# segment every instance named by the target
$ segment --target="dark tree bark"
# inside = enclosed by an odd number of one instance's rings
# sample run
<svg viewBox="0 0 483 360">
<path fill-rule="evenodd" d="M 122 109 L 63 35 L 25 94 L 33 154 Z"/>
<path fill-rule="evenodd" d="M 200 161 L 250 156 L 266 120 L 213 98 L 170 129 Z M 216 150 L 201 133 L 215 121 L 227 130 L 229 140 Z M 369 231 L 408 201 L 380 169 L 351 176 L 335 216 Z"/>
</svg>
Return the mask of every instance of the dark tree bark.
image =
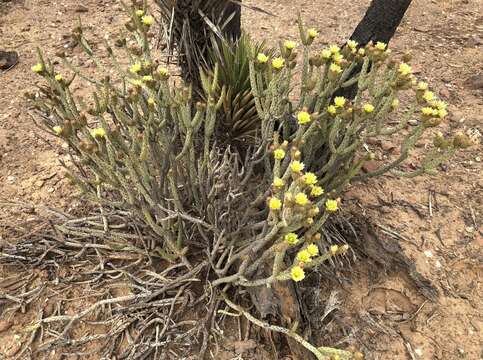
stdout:
<svg viewBox="0 0 483 360">
<path fill-rule="evenodd" d="M 386 43 L 390 41 L 401 21 L 412 0 L 373 0 L 370 5 L 364 17 L 358 25 L 350 38 L 358 42 L 362 47 L 371 41 L 375 42 L 380 41 Z"/>
</svg>

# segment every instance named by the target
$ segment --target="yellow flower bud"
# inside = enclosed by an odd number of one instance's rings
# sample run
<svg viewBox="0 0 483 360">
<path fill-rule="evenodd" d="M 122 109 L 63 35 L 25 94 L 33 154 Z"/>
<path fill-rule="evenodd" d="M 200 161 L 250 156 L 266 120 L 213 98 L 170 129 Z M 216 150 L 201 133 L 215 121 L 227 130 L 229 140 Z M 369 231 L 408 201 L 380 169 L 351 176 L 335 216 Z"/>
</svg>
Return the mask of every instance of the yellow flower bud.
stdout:
<svg viewBox="0 0 483 360">
<path fill-rule="evenodd" d="M 143 24 L 147 25 L 148 26 L 152 25 L 154 23 L 154 19 L 153 17 L 149 15 L 144 15 L 146 16 L 142 16 L 141 20 Z"/>
<path fill-rule="evenodd" d="M 386 50 L 387 44 L 386 44 L 382 42 L 377 42 L 375 46 L 376 49 L 382 51 Z"/>
<path fill-rule="evenodd" d="M 292 232 L 290 233 L 289 233 L 284 236 L 284 240 L 289 244 L 292 245 L 296 245 L 299 241 L 297 234 L 296 234 Z"/>
<path fill-rule="evenodd" d="M 314 185 L 316 184 L 318 180 L 316 175 L 315 174 L 311 172 L 306 172 L 304 176 L 304 181 L 306 185 Z"/>
<path fill-rule="evenodd" d="M 64 129 L 60 126 L 55 126 L 51 129 L 56 133 L 56 135 L 60 136 L 62 134 L 63 130 Z"/>
<path fill-rule="evenodd" d="M 295 173 L 300 173 L 304 168 L 304 164 L 302 162 L 298 161 L 293 161 L 290 165 L 291 171 Z"/>
<path fill-rule="evenodd" d="M 97 138 L 104 138 L 106 134 L 105 130 L 102 128 L 95 128 L 90 131 L 92 137 Z"/>
<path fill-rule="evenodd" d="M 336 107 L 343 107 L 345 105 L 346 101 L 347 100 L 344 97 L 340 96 L 334 98 L 334 103 Z"/>
<path fill-rule="evenodd" d="M 295 202 L 297 205 L 304 206 L 308 204 L 310 202 L 306 194 L 301 192 L 300 192 L 295 195 Z"/>
<path fill-rule="evenodd" d="M 338 202 L 336 200 L 328 199 L 325 204 L 326 210 L 330 212 L 334 212 L 338 210 Z"/>
<path fill-rule="evenodd" d="M 308 263 L 312 261 L 311 256 L 311 255 L 308 251 L 304 249 L 304 250 L 299 251 L 297 254 L 297 260 L 303 263 Z"/>
<path fill-rule="evenodd" d="M 293 50 L 297 45 L 294 41 L 288 40 L 287 39 L 284 43 L 284 47 L 288 50 Z"/>
<path fill-rule="evenodd" d="M 367 113 L 372 113 L 374 110 L 374 106 L 372 104 L 366 103 L 363 107 L 364 112 Z"/>
<path fill-rule="evenodd" d="M 428 84 L 425 82 L 419 82 L 417 86 L 417 89 L 422 91 L 426 91 L 428 88 Z"/>
<path fill-rule="evenodd" d="M 348 42 L 347 40 L 347 45 L 350 49 L 354 49 L 356 48 L 358 44 L 357 42 L 353 40 L 349 40 Z"/>
<path fill-rule="evenodd" d="M 278 160 L 282 160 L 285 156 L 285 152 L 284 150 L 279 148 L 279 149 L 274 150 L 274 158 Z"/>
<path fill-rule="evenodd" d="M 342 72 L 342 70 L 340 66 L 334 63 L 332 63 L 329 68 L 329 70 L 333 73 L 338 74 Z"/>
<path fill-rule="evenodd" d="M 141 63 L 134 63 L 136 64 L 132 64 L 129 70 L 130 70 L 130 72 L 135 74 L 141 71 L 142 68 Z"/>
<path fill-rule="evenodd" d="M 282 204 L 281 200 L 275 197 L 271 197 L 269 201 L 269 208 L 272 210 L 277 210 L 281 209 L 282 205 Z"/>
<path fill-rule="evenodd" d="M 305 273 L 303 269 L 299 266 L 294 266 L 291 270 L 291 277 L 293 281 L 297 282 L 302 281 L 305 277 Z"/>
<path fill-rule="evenodd" d="M 322 187 L 318 186 L 312 186 L 310 195 L 314 197 L 316 197 L 320 196 L 324 194 L 324 191 Z"/>
<path fill-rule="evenodd" d="M 435 99 L 434 93 L 430 91 L 425 91 L 425 92 L 422 97 L 425 101 L 429 102 Z"/>
<path fill-rule="evenodd" d="M 268 57 L 264 54 L 263 53 L 259 53 L 257 56 L 257 61 L 262 64 L 266 63 L 268 61 Z"/>
<path fill-rule="evenodd" d="M 35 65 L 31 67 L 31 70 L 35 73 L 41 73 L 44 69 L 42 64 L 40 63 L 39 63 L 35 64 Z"/>
<path fill-rule="evenodd" d="M 411 74 L 412 72 L 412 67 L 405 63 L 401 63 L 399 66 L 398 71 L 402 76 L 407 76 Z"/>
<path fill-rule="evenodd" d="M 321 53 L 323 59 L 327 60 L 331 58 L 332 56 L 332 55 L 331 51 L 327 49 L 323 49 Z"/>
<path fill-rule="evenodd" d="M 140 9 L 139 9 L 135 11 L 135 15 L 139 17 L 142 17 L 144 15 L 144 11 Z"/>
<path fill-rule="evenodd" d="M 283 58 L 279 57 L 278 57 L 272 60 L 272 67 L 277 70 L 279 70 L 284 67 L 285 61 Z"/>
<path fill-rule="evenodd" d="M 333 105 L 329 105 L 327 109 L 327 112 L 332 115 L 335 115 L 337 112 L 337 108 Z"/>
<path fill-rule="evenodd" d="M 298 113 L 297 118 L 299 125 L 304 125 L 310 122 L 311 121 L 311 117 L 310 114 L 304 111 L 302 111 Z"/>
<path fill-rule="evenodd" d="M 330 252 L 333 256 L 334 255 L 338 252 L 339 248 L 338 245 L 334 245 L 330 246 Z"/>
<path fill-rule="evenodd" d="M 332 45 L 330 45 L 329 50 L 330 50 L 332 54 L 336 54 L 340 52 L 340 47 L 334 44 Z"/>
<path fill-rule="evenodd" d="M 319 250 L 316 244 L 310 244 L 307 246 L 307 250 L 311 256 L 317 256 L 319 254 Z"/>
<path fill-rule="evenodd" d="M 61 74 L 56 74 L 55 76 L 55 80 L 59 82 L 60 82 L 64 79 L 63 78 Z"/>
<path fill-rule="evenodd" d="M 312 39 L 318 36 L 318 31 L 316 29 L 312 28 L 310 28 L 307 33 L 310 39 L 311 37 Z"/>
<path fill-rule="evenodd" d="M 284 186 L 284 182 L 281 178 L 277 177 L 276 177 L 273 182 L 273 186 L 276 188 L 280 188 Z"/>
</svg>

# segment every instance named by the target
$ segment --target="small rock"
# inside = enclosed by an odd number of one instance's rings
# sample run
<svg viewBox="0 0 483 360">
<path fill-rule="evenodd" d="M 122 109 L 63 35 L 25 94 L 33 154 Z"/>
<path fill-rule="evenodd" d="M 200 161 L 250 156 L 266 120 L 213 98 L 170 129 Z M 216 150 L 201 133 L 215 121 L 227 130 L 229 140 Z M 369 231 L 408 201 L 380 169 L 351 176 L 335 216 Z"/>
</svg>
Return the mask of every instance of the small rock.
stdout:
<svg viewBox="0 0 483 360">
<path fill-rule="evenodd" d="M 11 358 L 15 356 L 21 349 L 21 343 L 14 341 L 11 345 L 7 350 L 5 356 L 6 354 L 7 358 Z"/>
<path fill-rule="evenodd" d="M 414 351 L 415 354 L 420 357 L 424 354 L 423 353 L 422 349 L 418 348 L 417 347 Z"/>
<path fill-rule="evenodd" d="M 375 160 L 370 160 L 365 162 L 362 168 L 364 172 L 368 173 L 371 172 L 376 171 L 380 166 L 380 162 Z"/>
<path fill-rule="evenodd" d="M 381 142 L 381 148 L 385 151 L 392 151 L 397 147 L 390 141 L 385 140 Z"/>
<path fill-rule="evenodd" d="M 35 186 L 39 188 L 40 188 L 44 185 L 44 181 L 42 180 L 38 180 L 35 182 Z"/>
<path fill-rule="evenodd" d="M 9 176 L 8 175 L 7 180 L 9 183 L 14 183 L 16 179 L 14 176 Z"/>
<path fill-rule="evenodd" d="M 432 252 L 429 250 L 425 250 L 424 253 L 425 256 L 429 258 L 432 258 L 433 256 Z"/>
<path fill-rule="evenodd" d="M 378 145 L 382 142 L 381 141 L 374 138 L 368 138 L 366 141 L 367 144 L 372 145 Z"/>
<path fill-rule="evenodd" d="M 89 11 L 88 7 L 87 7 L 83 5 L 79 5 L 75 8 L 75 12 L 80 13 L 85 13 Z"/>
<path fill-rule="evenodd" d="M 0 320 L 0 333 L 5 331 L 9 329 L 13 324 L 13 322 L 9 320 Z"/>
<path fill-rule="evenodd" d="M 476 90 L 483 89 L 483 73 L 481 74 L 477 74 L 472 76 L 465 81 L 465 84 L 468 88 Z"/>
<path fill-rule="evenodd" d="M 440 91 L 439 93 L 442 98 L 445 99 L 449 99 L 451 95 L 449 91 L 446 87 L 443 87 Z"/>
<path fill-rule="evenodd" d="M 472 233 L 474 232 L 474 227 L 472 226 L 467 226 L 465 229 L 466 232 L 471 234 Z"/>
<path fill-rule="evenodd" d="M 243 341 L 238 341 L 234 343 L 235 352 L 238 354 L 243 354 L 244 352 L 252 350 L 256 348 L 257 346 L 257 344 L 254 340 L 250 339 L 251 340 Z"/>
<path fill-rule="evenodd" d="M 408 122 L 409 125 L 413 126 L 417 126 L 419 123 L 419 121 L 415 119 L 410 119 Z"/>
<path fill-rule="evenodd" d="M 52 187 L 51 187 L 47 190 L 48 193 L 52 193 L 56 190 Z"/>
</svg>

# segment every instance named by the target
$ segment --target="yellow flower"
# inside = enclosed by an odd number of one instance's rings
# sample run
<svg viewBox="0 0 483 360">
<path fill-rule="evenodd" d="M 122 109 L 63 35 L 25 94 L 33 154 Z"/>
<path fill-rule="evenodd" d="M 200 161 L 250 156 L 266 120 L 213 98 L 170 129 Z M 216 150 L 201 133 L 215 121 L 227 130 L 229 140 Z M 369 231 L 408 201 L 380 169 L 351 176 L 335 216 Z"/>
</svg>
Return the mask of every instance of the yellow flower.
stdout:
<svg viewBox="0 0 483 360">
<path fill-rule="evenodd" d="M 448 113 L 447 110 L 443 109 L 439 109 L 437 110 L 438 112 L 438 116 L 439 118 L 443 118 L 447 116 Z"/>
<path fill-rule="evenodd" d="M 340 66 L 334 63 L 332 63 L 329 68 L 330 71 L 334 73 L 338 73 L 337 74 L 342 72 L 342 70 Z"/>
<path fill-rule="evenodd" d="M 448 104 L 443 101 L 439 100 L 435 102 L 435 106 L 440 110 L 444 109 L 445 111 L 447 107 L 447 105 Z"/>
<path fill-rule="evenodd" d="M 141 20 L 143 24 L 147 25 L 148 26 L 152 25 L 154 23 L 154 19 L 153 17 L 149 15 L 144 15 L 146 16 L 142 16 Z"/>
<path fill-rule="evenodd" d="M 311 217 L 318 215 L 320 211 L 319 207 L 315 206 L 314 207 L 310 209 L 309 214 L 309 216 L 313 216 Z"/>
<path fill-rule="evenodd" d="M 337 110 L 335 106 L 334 105 L 330 105 L 329 107 L 328 105 L 327 111 L 329 114 L 334 115 L 336 114 Z"/>
<path fill-rule="evenodd" d="M 386 50 L 387 44 L 386 44 L 382 42 L 377 42 L 375 46 L 376 49 L 382 51 Z"/>
<path fill-rule="evenodd" d="M 311 120 L 311 118 L 310 114 L 304 111 L 302 111 L 298 113 L 297 117 L 299 125 L 303 125 L 309 123 Z"/>
<path fill-rule="evenodd" d="M 371 104 L 370 103 L 366 103 L 363 107 L 364 112 L 367 113 L 372 113 L 374 110 L 374 106 Z"/>
<path fill-rule="evenodd" d="M 155 100 L 154 99 L 150 97 L 150 98 L 147 99 L 148 106 L 149 105 L 153 105 L 155 104 Z"/>
<path fill-rule="evenodd" d="M 64 79 L 63 78 L 61 74 L 56 74 L 55 76 L 55 80 L 59 82 L 60 82 Z"/>
<path fill-rule="evenodd" d="M 294 266 L 291 270 L 291 277 L 293 281 L 297 282 L 302 281 L 305 277 L 305 273 L 303 269 L 299 266 Z"/>
<path fill-rule="evenodd" d="M 428 116 L 432 116 L 433 114 L 433 109 L 430 107 L 423 107 L 421 110 L 422 114 Z"/>
<path fill-rule="evenodd" d="M 278 160 L 282 160 L 285 156 L 285 151 L 282 149 L 278 149 L 274 150 L 274 158 Z"/>
<path fill-rule="evenodd" d="M 144 15 L 144 11 L 140 9 L 138 10 L 136 10 L 135 13 L 136 16 L 140 17 Z"/>
<path fill-rule="evenodd" d="M 134 73 L 135 74 L 139 72 L 140 70 L 141 72 L 142 67 L 140 63 L 136 63 L 132 65 L 131 65 L 130 69 L 129 69 L 131 73 Z"/>
<path fill-rule="evenodd" d="M 314 38 L 318 36 L 318 33 L 316 29 L 312 28 L 310 28 L 307 33 L 310 38 Z"/>
<path fill-rule="evenodd" d="M 333 256 L 334 255 L 338 252 L 339 248 L 338 245 L 334 245 L 330 246 L 330 252 Z"/>
<path fill-rule="evenodd" d="M 317 256 L 319 254 L 319 250 L 316 244 L 310 244 L 307 246 L 307 250 L 311 256 Z"/>
<path fill-rule="evenodd" d="M 257 56 L 257 59 L 259 63 L 263 64 L 267 62 L 268 61 L 268 57 L 264 54 L 263 53 L 259 53 Z"/>
<path fill-rule="evenodd" d="M 293 233 L 289 233 L 284 236 L 284 240 L 287 241 L 288 244 L 293 245 L 297 244 L 299 241 L 297 234 Z"/>
<path fill-rule="evenodd" d="M 288 40 L 287 39 L 284 43 L 284 47 L 288 50 L 293 50 L 297 45 L 294 41 Z"/>
<path fill-rule="evenodd" d="M 31 70 L 35 73 L 41 73 L 44 69 L 42 64 L 40 63 L 39 63 L 35 64 L 35 65 L 31 67 Z"/>
<path fill-rule="evenodd" d="M 435 99 L 434 93 L 430 91 L 425 91 L 425 92 L 422 97 L 422 98 L 428 102 L 429 102 Z"/>
<path fill-rule="evenodd" d="M 360 48 L 358 51 L 358 55 L 361 56 L 365 56 L 365 50 L 364 48 Z"/>
<path fill-rule="evenodd" d="M 330 50 L 332 54 L 336 54 L 339 53 L 340 49 L 340 47 L 334 44 L 332 45 L 330 45 L 329 50 Z"/>
<path fill-rule="evenodd" d="M 396 108 L 398 107 L 400 103 L 398 99 L 394 99 L 392 102 L 391 106 L 393 107 L 391 108 Z"/>
<path fill-rule="evenodd" d="M 281 69 L 284 65 L 285 64 L 285 60 L 283 58 L 279 57 L 278 57 L 272 60 L 272 67 L 277 70 Z"/>
<path fill-rule="evenodd" d="M 97 129 L 92 129 L 90 132 L 92 137 L 97 138 L 101 138 L 105 137 L 106 133 L 104 129 L 102 128 L 95 128 Z"/>
<path fill-rule="evenodd" d="M 142 85 L 142 81 L 137 79 L 129 79 L 128 81 L 133 85 L 137 87 L 143 86 Z"/>
<path fill-rule="evenodd" d="M 142 77 L 142 81 L 146 82 L 150 82 L 153 81 L 153 77 L 150 75 L 146 75 Z"/>
<path fill-rule="evenodd" d="M 358 44 L 357 42 L 353 40 L 349 40 L 348 42 L 347 40 L 347 45 L 350 49 L 354 49 L 356 48 Z"/>
<path fill-rule="evenodd" d="M 317 182 L 317 177 L 314 173 L 310 172 L 306 172 L 304 176 L 304 181 L 306 185 L 315 185 Z"/>
<path fill-rule="evenodd" d="M 324 191 L 322 187 L 318 186 L 312 186 L 310 195 L 314 197 L 316 197 L 320 196 L 324 194 Z"/>
<path fill-rule="evenodd" d="M 309 200 L 306 194 L 301 192 L 300 192 L 295 195 L 295 202 L 297 205 L 304 206 L 308 204 L 309 202 Z"/>
<path fill-rule="evenodd" d="M 342 54 L 338 53 L 332 56 L 333 61 L 338 64 L 343 60 L 344 56 Z"/>
<path fill-rule="evenodd" d="M 292 172 L 298 173 L 302 171 L 304 168 L 304 164 L 302 162 L 295 160 L 290 165 L 290 169 L 291 167 Z"/>
<path fill-rule="evenodd" d="M 300 251 L 297 254 L 297 260 L 304 263 L 308 263 L 312 261 L 311 256 L 311 255 L 308 250 L 305 249 Z"/>
<path fill-rule="evenodd" d="M 412 68 L 408 64 L 403 62 L 403 63 L 400 64 L 398 70 L 401 75 L 404 76 L 410 75 L 412 72 Z"/>
<path fill-rule="evenodd" d="M 334 103 L 336 107 L 343 107 L 345 105 L 346 101 L 347 100 L 344 97 L 340 96 L 334 98 Z"/>
<path fill-rule="evenodd" d="M 167 69 L 164 67 L 158 67 L 157 70 L 158 74 L 163 77 L 167 76 L 168 74 L 168 69 Z"/>
<path fill-rule="evenodd" d="M 331 58 L 332 54 L 330 50 L 326 49 L 323 49 L 321 53 L 323 59 L 327 60 Z"/>
<path fill-rule="evenodd" d="M 52 128 L 53 130 L 56 134 L 56 135 L 60 136 L 62 134 L 63 130 L 64 129 L 60 126 L 55 126 Z"/>
<path fill-rule="evenodd" d="M 417 86 L 418 91 L 419 90 L 426 91 L 428 88 L 428 84 L 425 82 L 419 82 Z"/>
<path fill-rule="evenodd" d="M 275 197 L 271 197 L 269 201 L 269 208 L 272 210 L 277 210 L 281 209 L 282 205 L 282 204 L 281 200 Z"/>
<path fill-rule="evenodd" d="M 338 210 L 338 202 L 335 200 L 328 199 L 325 204 L 326 210 L 330 212 L 334 212 Z"/>
<path fill-rule="evenodd" d="M 281 178 L 277 177 L 276 177 L 273 182 L 273 186 L 277 188 L 280 188 L 284 186 L 284 182 Z"/>
</svg>

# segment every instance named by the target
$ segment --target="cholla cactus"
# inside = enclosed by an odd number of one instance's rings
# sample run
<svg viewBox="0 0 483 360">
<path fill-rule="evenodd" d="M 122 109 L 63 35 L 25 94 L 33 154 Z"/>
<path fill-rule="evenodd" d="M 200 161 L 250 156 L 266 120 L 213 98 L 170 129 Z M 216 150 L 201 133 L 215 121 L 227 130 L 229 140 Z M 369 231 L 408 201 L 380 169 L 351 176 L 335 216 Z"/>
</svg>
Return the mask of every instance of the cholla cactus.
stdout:
<svg viewBox="0 0 483 360">
<path fill-rule="evenodd" d="M 67 142 L 73 161 L 67 165 L 70 177 L 96 203 L 124 209 L 147 225 L 158 241 L 153 246 L 160 256 L 170 261 L 180 261 L 189 269 L 196 261 L 215 275 L 211 285 L 217 290 L 229 285 L 237 288 L 263 286 L 282 281 L 303 281 L 307 271 L 332 257 L 342 255 L 349 250 L 348 245 L 328 243 L 321 234 L 324 224 L 342 206 L 340 193 L 349 182 L 380 175 L 389 171 L 401 176 L 432 174 L 437 166 L 459 148 L 468 146 L 471 140 L 461 133 L 450 139 L 439 133 L 435 137 L 434 148 L 427 151 L 418 170 L 406 173 L 400 167 L 423 134 L 443 121 L 446 115 L 446 104 L 435 97 L 426 84 L 416 80 L 407 61 L 393 60 L 385 44 L 379 43 L 360 48 L 352 41 L 342 49 L 334 45 L 321 51 L 314 51 L 311 45 L 318 36 L 317 31 L 300 26 L 300 48 L 292 41 L 281 42 L 278 54 L 247 45 L 249 87 L 259 121 L 253 143 L 242 157 L 227 139 L 218 139 L 217 134 L 224 126 L 221 113 L 235 110 L 237 102 L 227 98 L 230 92 L 220 81 L 220 74 L 228 70 L 217 65 L 202 80 L 203 101 L 194 101 L 190 85 L 174 85 L 166 68 L 154 57 L 149 41 L 153 21 L 146 7 L 142 9 L 128 8 L 130 37 L 125 48 L 130 58 L 129 66 L 121 66 L 117 56 L 107 43 L 107 50 L 117 74 L 115 78 L 91 79 L 64 58 L 64 64 L 74 72 L 72 77 L 58 73 L 51 62 L 39 55 L 39 62 L 31 69 L 44 78 L 48 86 L 40 88 L 39 96 L 28 95 L 39 112 L 47 131 Z M 371 137 L 402 137 L 400 155 L 372 172 L 360 173 L 364 162 L 375 157 L 366 144 Z M 96 86 L 91 107 L 87 106 L 70 91 L 74 75 L 80 75 Z M 302 83 L 298 100 L 292 101 L 294 69 L 299 62 L 302 68 Z M 74 34 L 82 48 L 102 67 L 79 27 Z M 336 92 L 357 84 L 357 92 L 353 99 L 335 96 Z M 257 269 L 267 263 L 273 271 L 258 278 Z M 420 123 L 407 132 L 409 118 L 418 117 Z M 192 256 L 201 247 L 207 257 Z M 362 69 L 356 77 L 349 77 L 358 65 Z M 319 359 L 323 358 L 319 350 L 312 350 Z"/>
</svg>

